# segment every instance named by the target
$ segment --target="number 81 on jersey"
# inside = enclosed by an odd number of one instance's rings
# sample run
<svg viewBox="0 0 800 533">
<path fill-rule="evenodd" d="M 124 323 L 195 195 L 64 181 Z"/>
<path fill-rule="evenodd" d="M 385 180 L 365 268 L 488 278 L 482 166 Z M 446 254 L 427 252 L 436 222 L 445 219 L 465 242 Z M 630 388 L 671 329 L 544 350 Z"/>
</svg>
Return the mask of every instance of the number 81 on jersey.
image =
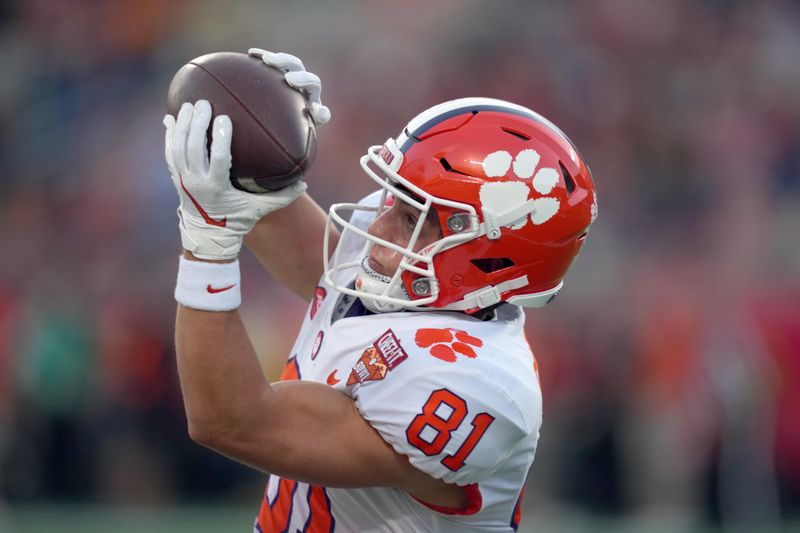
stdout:
<svg viewBox="0 0 800 533">
<path fill-rule="evenodd" d="M 452 433 L 460 427 L 468 413 L 466 401 L 448 389 L 436 389 L 422 407 L 422 412 L 414 418 L 406 430 L 406 435 L 408 442 L 428 456 L 440 454 L 452 438 Z M 452 471 L 456 471 L 463 467 L 467 458 L 495 419 L 492 415 L 484 412 L 476 415 L 471 422 L 473 428 L 465 440 L 454 454 L 448 455 L 441 460 L 442 464 Z M 435 437 L 430 441 L 425 439 L 422 434 L 427 426 L 435 432 Z M 449 407 L 450 411 L 447 415 L 440 414 L 443 405 Z"/>
</svg>

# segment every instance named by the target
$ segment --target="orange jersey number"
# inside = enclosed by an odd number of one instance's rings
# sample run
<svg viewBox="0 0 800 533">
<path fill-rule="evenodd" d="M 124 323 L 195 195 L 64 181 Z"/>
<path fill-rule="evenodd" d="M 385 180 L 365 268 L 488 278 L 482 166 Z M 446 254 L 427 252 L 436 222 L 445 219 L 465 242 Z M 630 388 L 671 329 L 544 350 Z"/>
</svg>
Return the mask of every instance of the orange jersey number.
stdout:
<svg viewBox="0 0 800 533">
<path fill-rule="evenodd" d="M 452 437 L 452 432 L 457 430 L 461 425 L 468 412 L 466 401 L 447 389 L 438 389 L 432 393 L 424 405 L 421 413 L 414 418 L 406 430 L 407 439 L 410 444 L 429 456 L 440 454 Z M 473 450 L 489 427 L 495 419 L 492 415 L 484 412 L 476 415 L 471 422 L 473 429 L 456 452 L 443 458 L 440 462 L 452 471 L 456 471 L 463 467 L 466 459 Z M 436 436 L 429 442 L 422 437 L 422 432 L 427 426 L 436 431 Z M 449 413 L 445 415 L 438 414 L 444 405 L 449 409 Z"/>
</svg>

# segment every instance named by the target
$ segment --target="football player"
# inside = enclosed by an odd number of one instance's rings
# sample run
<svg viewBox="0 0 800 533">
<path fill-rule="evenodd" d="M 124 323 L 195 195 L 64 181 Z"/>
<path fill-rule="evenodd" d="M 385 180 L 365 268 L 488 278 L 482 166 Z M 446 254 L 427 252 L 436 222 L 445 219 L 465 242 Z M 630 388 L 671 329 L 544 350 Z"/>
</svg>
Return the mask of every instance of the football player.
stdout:
<svg viewBox="0 0 800 533">
<path fill-rule="evenodd" d="M 588 169 L 575 147 L 555 125 L 526 107 L 490 98 L 466 98 L 443 103 L 422 112 L 384 144 L 370 147 L 360 164 L 378 190 L 358 203 L 332 205 L 327 216 L 306 192 L 302 182 L 274 193 L 253 194 L 234 189 L 229 178 L 232 126 L 227 116 L 212 118 L 208 102 L 185 103 L 177 117 L 166 116 L 166 159 L 180 199 L 179 216 L 183 249 L 175 294 L 177 302 L 176 349 L 190 435 L 195 441 L 270 474 L 254 531 L 417 532 L 515 531 L 525 479 L 534 458 L 541 422 L 541 397 L 536 363 L 524 333 L 524 307 L 540 307 L 551 301 L 562 287 L 566 271 L 581 248 L 596 214 L 595 189 Z M 267 383 L 237 310 L 241 300 L 238 254 L 244 241 L 268 271 L 310 304 L 280 383 Z M 287 81 L 305 95 L 318 127 L 331 117 L 320 101 L 320 81 L 293 56 L 252 49 L 250 53 L 286 73 Z M 206 143 L 208 127 L 212 130 L 210 157 Z"/>
</svg>

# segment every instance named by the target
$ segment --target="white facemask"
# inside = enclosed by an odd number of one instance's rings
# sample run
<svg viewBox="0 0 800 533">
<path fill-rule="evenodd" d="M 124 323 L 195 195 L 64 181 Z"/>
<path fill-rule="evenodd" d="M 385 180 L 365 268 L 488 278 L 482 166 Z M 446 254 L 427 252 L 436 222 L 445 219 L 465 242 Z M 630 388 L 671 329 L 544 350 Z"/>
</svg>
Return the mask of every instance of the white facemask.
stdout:
<svg viewBox="0 0 800 533">
<path fill-rule="evenodd" d="M 324 245 L 324 269 L 326 282 L 343 293 L 359 297 L 367 308 L 375 312 L 390 312 L 405 309 L 419 309 L 435 302 L 440 294 L 433 263 L 436 254 L 479 236 L 482 232 L 474 208 L 469 205 L 433 197 L 398 174 L 396 170 L 402 161 L 402 156 L 393 139 L 389 139 L 384 146 L 372 146 L 360 160 L 363 170 L 384 190 L 376 207 L 350 203 L 332 205 L 329 212 Z M 395 202 L 402 202 L 419 211 L 418 221 L 407 244 L 403 246 L 382 239 L 351 223 L 351 218 L 369 216 L 373 220 L 389 207 L 387 199 L 392 197 Z M 441 238 L 415 253 L 414 249 L 429 213 L 437 206 L 453 208 L 466 214 L 468 222 L 462 232 Z M 392 277 L 381 274 L 370 268 L 367 262 L 371 250 L 376 244 L 401 254 L 402 260 Z M 341 236 L 335 250 L 331 250 L 328 238 L 333 223 L 341 227 Z M 410 296 L 403 284 L 402 274 L 414 273 L 414 300 Z M 382 150 L 394 154 L 390 165 L 382 155 Z M 355 277 L 355 288 L 348 287 Z M 359 254 L 353 258 L 359 246 Z M 344 260 L 345 255 L 351 260 Z"/>
</svg>

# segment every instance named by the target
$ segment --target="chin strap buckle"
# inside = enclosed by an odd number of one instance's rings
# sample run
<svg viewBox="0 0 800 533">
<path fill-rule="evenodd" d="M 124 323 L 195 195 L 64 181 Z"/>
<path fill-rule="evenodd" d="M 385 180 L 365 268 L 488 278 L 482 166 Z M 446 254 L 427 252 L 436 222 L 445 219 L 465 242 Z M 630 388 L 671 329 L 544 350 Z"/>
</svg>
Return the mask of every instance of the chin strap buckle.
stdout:
<svg viewBox="0 0 800 533">
<path fill-rule="evenodd" d="M 499 214 L 495 213 L 491 208 L 485 205 L 482 209 L 484 218 L 484 222 L 483 226 L 488 239 L 493 240 L 499 239 L 501 235 L 501 226 L 512 226 L 521 222 L 524 224 L 526 217 L 535 211 L 534 200 L 527 200 L 527 201 L 513 208 Z"/>
<path fill-rule="evenodd" d="M 465 309 L 471 309 L 476 307 L 482 309 L 496 304 L 502 301 L 502 293 L 524 287 L 529 284 L 526 274 L 517 278 L 505 281 L 493 286 L 487 286 L 472 292 L 465 295 L 460 308 Z"/>
<path fill-rule="evenodd" d="M 485 232 L 488 239 L 493 240 L 499 239 L 501 235 L 500 226 L 496 216 L 490 208 L 484 206 L 483 211 Z"/>
</svg>

